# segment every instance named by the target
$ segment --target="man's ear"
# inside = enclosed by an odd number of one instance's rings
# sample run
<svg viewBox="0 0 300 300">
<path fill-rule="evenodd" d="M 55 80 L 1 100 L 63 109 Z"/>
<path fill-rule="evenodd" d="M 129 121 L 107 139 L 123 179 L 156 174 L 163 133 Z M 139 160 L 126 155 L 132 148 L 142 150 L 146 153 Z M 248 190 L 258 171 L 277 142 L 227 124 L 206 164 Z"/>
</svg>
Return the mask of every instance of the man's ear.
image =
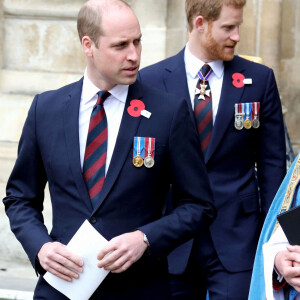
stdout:
<svg viewBox="0 0 300 300">
<path fill-rule="evenodd" d="M 92 57 L 93 55 L 93 47 L 92 47 L 94 43 L 93 42 L 90 38 L 89 36 L 84 36 L 82 39 L 82 48 L 84 52 L 87 57 Z"/>
<path fill-rule="evenodd" d="M 199 32 L 204 32 L 205 27 L 207 23 L 207 22 L 204 18 L 203 16 L 197 16 L 194 20 L 194 28 Z"/>
</svg>

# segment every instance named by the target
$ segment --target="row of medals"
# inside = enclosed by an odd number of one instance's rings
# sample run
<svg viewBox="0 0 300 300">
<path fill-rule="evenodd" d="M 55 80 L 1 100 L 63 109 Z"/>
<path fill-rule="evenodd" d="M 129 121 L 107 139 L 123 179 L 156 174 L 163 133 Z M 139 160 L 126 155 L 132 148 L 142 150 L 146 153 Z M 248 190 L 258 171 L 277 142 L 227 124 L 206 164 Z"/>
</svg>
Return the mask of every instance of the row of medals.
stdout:
<svg viewBox="0 0 300 300">
<path fill-rule="evenodd" d="M 248 117 L 244 122 L 244 114 L 236 114 L 235 116 L 235 120 L 234 125 L 237 130 L 240 130 L 244 128 L 247 129 L 253 128 L 252 127 L 256 129 L 259 128 L 260 124 L 260 123 L 257 116 L 254 116 L 254 119 L 251 121 Z"/>
<path fill-rule="evenodd" d="M 148 168 L 152 168 L 154 165 L 154 160 L 151 156 L 151 155 L 147 154 L 149 155 L 144 159 L 139 155 L 135 156 L 133 159 L 133 165 L 136 167 L 142 167 L 143 165 Z"/>
</svg>

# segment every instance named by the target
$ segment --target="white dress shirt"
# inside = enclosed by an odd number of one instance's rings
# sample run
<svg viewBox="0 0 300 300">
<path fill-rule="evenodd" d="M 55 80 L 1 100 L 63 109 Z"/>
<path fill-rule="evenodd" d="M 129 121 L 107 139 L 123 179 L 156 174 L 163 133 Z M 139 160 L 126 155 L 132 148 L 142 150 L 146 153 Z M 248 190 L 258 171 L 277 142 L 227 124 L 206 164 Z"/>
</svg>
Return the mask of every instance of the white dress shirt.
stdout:
<svg viewBox="0 0 300 300">
<path fill-rule="evenodd" d="M 213 120 L 213 124 L 214 124 L 217 113 L 220 100 L 221 91 L 222 87 L 224 72 L 224 65 L 222 60 L 217 60 L 208 63 L 213 71 L 209 78 L 209 83 L 211 91 L 212 99 Z M 188 86 L 191 103 L 194 109 L 194 103 L 195 89 L 199 78 L 197 75 L 198 72 L 205 63 L 193 55 L 189 50 L 189 43 L 186 44 L 185 50 L 184 57 L 186 72 Z"/>
<path fill-rule="evenodd" d="M 105 170 L 105 174 L 106 174 L 111 160 L 115 145 L 124 109 L 129 87 L 128 85 L 117 85 L 112 89 L 108 91 L 112 94 L 104 101 L 104 107 L 106 115 L 108 127 L 108 133 L 107 154 Z M 82 90 L 80 106 L 79 111 L 79 131 L 80 153 L 81 169 L 83 166 L 83 164 L 90 118 L 93 108 L 96 103 L 98 96 L 99 89 L 94 85 L 88 77 L 86 69 L 85 71 Z"/>
</svg>

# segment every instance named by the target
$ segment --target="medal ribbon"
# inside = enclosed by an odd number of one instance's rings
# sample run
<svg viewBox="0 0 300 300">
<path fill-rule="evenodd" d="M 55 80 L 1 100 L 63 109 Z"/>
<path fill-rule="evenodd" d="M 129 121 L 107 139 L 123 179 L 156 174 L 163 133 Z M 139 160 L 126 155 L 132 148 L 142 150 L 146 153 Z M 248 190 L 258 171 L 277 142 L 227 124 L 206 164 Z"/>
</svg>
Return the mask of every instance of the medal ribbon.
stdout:
<svg viewBox="0 0 300 300">
<path fill-rule="evenodd" d="M 241 114 L 243 115 L 244 121 L 245 119 L 245 103 L 239 103 L 239 107 L 241 107 Z"/>
<path fill-rule="evenodd" d="M 144 139 L 146 138 L 142 137 L 134 137 L 134 142 L 133 153 L 133 157 L 139 156 L 143 158 L 144 158 L 144 141 L 145 143 Z"/>
<path fill-rule="evenodd" d="M 206 80 L 207 82 L 209 78 L 213 71 L 211 68 L 210 71 L 205 75 L 207 76 L 202 76 L 204 75 L 200 72 L 202 71 L 198 71 L 198 72 L 197 74 L 200 79 L 203 80 L 204 85 Z"/>
<path fill-rule="evenodd" d="M 258 119 L 259 121 L 259 116 L 260 102 L 253 102 L 252 105 L 252 115 L 253 115 L 252 119 Z"/>
<path fill-rule="evenodd" d="M 155 138 L 147 137 L 145 139 L 145 151 L 147 148 L 147 156 L 150 157 L 154 158 L 155 141 Z M 146 155 L 145 156 L 146 158 Z"/>
<path fill-rule="evenodd" d="M 246 109 L 246 119 L 250 119 L 251 115 L 252 107 L 251 108 L 251 103 L 245 103 Z"/>
<path fill-rule="evenodd" d="M 235 114 L 236 116 L 239 112 L 239 108 L 238 104 L 235 104 Z"/>
</svg>

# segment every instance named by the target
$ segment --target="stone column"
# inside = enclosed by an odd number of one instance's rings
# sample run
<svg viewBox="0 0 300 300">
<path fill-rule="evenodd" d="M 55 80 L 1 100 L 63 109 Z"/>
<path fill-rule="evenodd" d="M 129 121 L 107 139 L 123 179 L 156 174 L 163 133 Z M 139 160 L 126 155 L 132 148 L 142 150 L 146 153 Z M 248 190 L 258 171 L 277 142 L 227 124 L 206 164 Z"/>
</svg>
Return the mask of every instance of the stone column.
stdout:
<svg viewBox="0 0 300 300">
<path fill-rule="evenodd" d="M 279 80 L 280 47 L 281 33 L 281 0 L 265 0 L 259 3 L 259 20 L 260 28 L 257 29 L 260 34 L 258 38 L 258 43 L 257 47 L 259 47 L 258 51 L 263 59 L 264 63 L 268 66 L 273 68 L 276 76 Z"/>
<path fill-rule="evenodd" d="M 243 15 L 243 23 L 240 27 L 240 41 L 238 44 L 237 48 L 237 52 L 239 55 L 258 56 L 259 56 L 256 50 L 257 30 L 257 14 L 256 3 L 253 1 L 247 1 L 245 8 L 244 6 Z"/>
<path fill-rule="evenodd" d="M 4 23 L 4 16 L 3 1 L 5 0 L 0 0 L 0 70 L 3 66 L 3 39 Z"/>
<path fill-rule="evenodd" d="M 164 58 L 165 57 L 166 39 L 166 26 L 165 22 L 167 13 L 167 0 L 132 0 L 127 2 L 131 5 L 137 16 L 140 22 L 142 34 L 142 47 L 143 45 L 141 64 L 141 68 L 148 65 L 152 64 Z"/>
<path fill-rule="evenodd" d="M 279 85 L 283 103 L 286 107 L 288 111 L 286 115 L 285 119 L 293 146 L 294 153 L 297 154 L 300 150 L 300 134 L 299 130 L 300 126 L 300 80 L 299 74 L 300 62 L 300 37 L 299 33 L 300 27 L 300 3 L 296 0 L 286 0 L 282 2 L 282 16 L 281 39 L 281 51 L 280 74 L 280 78 Z"/>
<path fill-rule="evenodd" d="M 166 35 L 166 54 L 165 52 L 166 57 L 172 56 L 178 52 L 185 44 L 187 40 L 187 29 L 185 13 L 185 1 L 179 0 L 168 0 L 167 5 L 167 19 L 166 24 L 167 28 Z"/>
</svg>

